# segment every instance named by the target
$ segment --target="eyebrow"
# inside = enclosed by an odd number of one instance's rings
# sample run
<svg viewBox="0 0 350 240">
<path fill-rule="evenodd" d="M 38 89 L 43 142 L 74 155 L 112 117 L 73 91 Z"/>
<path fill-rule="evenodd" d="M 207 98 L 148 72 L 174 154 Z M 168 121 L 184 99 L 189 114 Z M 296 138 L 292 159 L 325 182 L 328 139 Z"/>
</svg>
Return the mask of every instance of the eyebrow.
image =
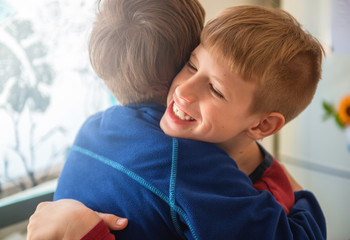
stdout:
<svg viewBox="0 0 350 240">
<path fill-rule="evenodd" d="M 228 82 L 224 80 L 220 77 L 216 75 L 210 75 L 210 78 L 214 79 L 221 87 L 222 89 L 219 90 L 225 95 L 225 98 L 227 101 L 229 99 L 226 99 L 228 96 L 228 98 L 232 95 L 231 94 L 226 85 L 227 83 Z"/>
<path fill-rule="evenodd" d="M 214 79 L 221 85 L 224 85 L 222 84 L 226 81 L 222 80 L 222 78 L 216 75 L 211 74 L 210 77 Z"/>
<path fill-rule="evenodd" d="M 219 79 L 219 77 L 215 75 L 213 75 L 209 76 L 213 78 L 218 82 L 219 82 L 220 85 L 223 85 L 223 79 L 222 81 L 220 77 Z M 192 57 L 195 58 L 195 59 L 198 63 L 199 61 L 195 52 L 192 52 L 190 58 Z"/>
<path fill-rule="evenodd" d="M 223 94 L 227 95 L 229 91 L 225 90 L 227 89 L 227 87 L 224 83 L 224 81 L 220 78 L 214 75 L 211 75 L 210 77 L 219 84 L 222 89 L 220 90 Z"/>
</svg>

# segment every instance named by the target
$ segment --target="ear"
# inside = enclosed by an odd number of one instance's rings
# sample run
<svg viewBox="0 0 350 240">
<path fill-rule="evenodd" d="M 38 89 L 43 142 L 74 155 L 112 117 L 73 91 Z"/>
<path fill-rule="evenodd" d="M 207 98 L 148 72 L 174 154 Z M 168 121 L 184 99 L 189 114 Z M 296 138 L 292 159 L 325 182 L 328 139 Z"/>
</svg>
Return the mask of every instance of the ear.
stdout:
<svg viewBox="0 0 350 240">
<path fill-rule="evenodd" d="M 284 116 L 280 113 L 276 112 L 273 112 L 269 114 L 260 119 L 260 121 L 247 130 L 249 135 L 252 139 L 257 140 L 270 136 L 277 132 L 284 126 L 285 120 Z"/>
</svg>

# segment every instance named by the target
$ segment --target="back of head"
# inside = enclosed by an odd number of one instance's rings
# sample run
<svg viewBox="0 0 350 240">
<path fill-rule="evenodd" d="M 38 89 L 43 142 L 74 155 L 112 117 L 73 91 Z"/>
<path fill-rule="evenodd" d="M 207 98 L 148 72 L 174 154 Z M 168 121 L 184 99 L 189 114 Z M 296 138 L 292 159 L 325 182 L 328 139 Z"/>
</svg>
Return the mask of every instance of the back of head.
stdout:
<svg viewBox="0 0 350 240">
<path fill-rule="evenodd" d="M 124 105 L 132 103 L 145 103 L 149 102 L 165 104 L 168 89 L 174 76 L 188 59 L 191 52 L 199 43 L 200 35 L 203 26 L 205 11 L 197 0 L 98 0 L 99 9 L 95 23 L 93 27 L 89 44 L 89 52 L 92 65 L 97 74 L 103 79 L 116 98 L 118 102 Z"/>
<path fill-rule="evenodd" d="M 204 47 L 219 60 L 227 62 L 231 68 L 239 74 L 247 81 L 256 81 L 257 87 L 251 111 L 264 113 L 279 112 L 285 117 L 286 123 L 294 118 L 308 106 L 314 96 L 321 74 L 322 57 L 324 53 L 322 46 L 313 36 L 303 30 L 295 18 L 283 10 L 256 6 L 239 6 L 225 9 L 219 16 L 208 23 L 203 30 L 201 40 Z"/>
</svg>

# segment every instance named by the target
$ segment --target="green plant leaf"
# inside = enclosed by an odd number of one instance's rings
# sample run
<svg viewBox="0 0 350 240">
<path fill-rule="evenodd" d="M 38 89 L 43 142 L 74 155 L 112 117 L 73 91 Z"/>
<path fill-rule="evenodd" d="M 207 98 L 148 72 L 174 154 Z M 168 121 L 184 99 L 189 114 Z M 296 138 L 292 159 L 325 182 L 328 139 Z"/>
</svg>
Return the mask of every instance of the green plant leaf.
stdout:
<svg viewBox="0 0 350 240">
<path fill-rule="evenodd" d="M 334 115 L 336 114 L 336 110 L 334 109 L 333 105 L 325 101 L 324 102 L 323 100 L 322 105 L 324 109 L 328 115 Z"/>
<path fill-rule="evenodd" d="M 322 118 L 323 121 L 327 121 L 328 120 L 332 117 L 333 117 L 333 115 L 328 113 L 325 113 Z"/>
<path fill-rule="evenodd" d="M 343 123 L 340 119 L 338 114 L 335 115 L 335 120 L 337 124 L 341 129 L 345 129 L 345 125 Z"/>
</svg>

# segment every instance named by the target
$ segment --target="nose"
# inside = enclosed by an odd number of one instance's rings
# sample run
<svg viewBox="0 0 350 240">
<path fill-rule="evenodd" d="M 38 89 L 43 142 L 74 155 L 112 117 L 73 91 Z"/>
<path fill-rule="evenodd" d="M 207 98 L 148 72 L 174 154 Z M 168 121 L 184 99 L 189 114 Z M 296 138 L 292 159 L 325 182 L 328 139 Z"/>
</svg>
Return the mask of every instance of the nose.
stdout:
<svg viewBox="0 0 350 240">
<path fill-rule="evenodd" d="M 194 79 L 190 79 L 188 80 L 183 82 L 177 86 L 175 90 L 175 94 L 178 98 L 178 99 L 187 102 L 185 103 L 190 103 L 195 101 L 196 99 L 196 86 L 195 81 L 192 80 Z"/>
</svg>

